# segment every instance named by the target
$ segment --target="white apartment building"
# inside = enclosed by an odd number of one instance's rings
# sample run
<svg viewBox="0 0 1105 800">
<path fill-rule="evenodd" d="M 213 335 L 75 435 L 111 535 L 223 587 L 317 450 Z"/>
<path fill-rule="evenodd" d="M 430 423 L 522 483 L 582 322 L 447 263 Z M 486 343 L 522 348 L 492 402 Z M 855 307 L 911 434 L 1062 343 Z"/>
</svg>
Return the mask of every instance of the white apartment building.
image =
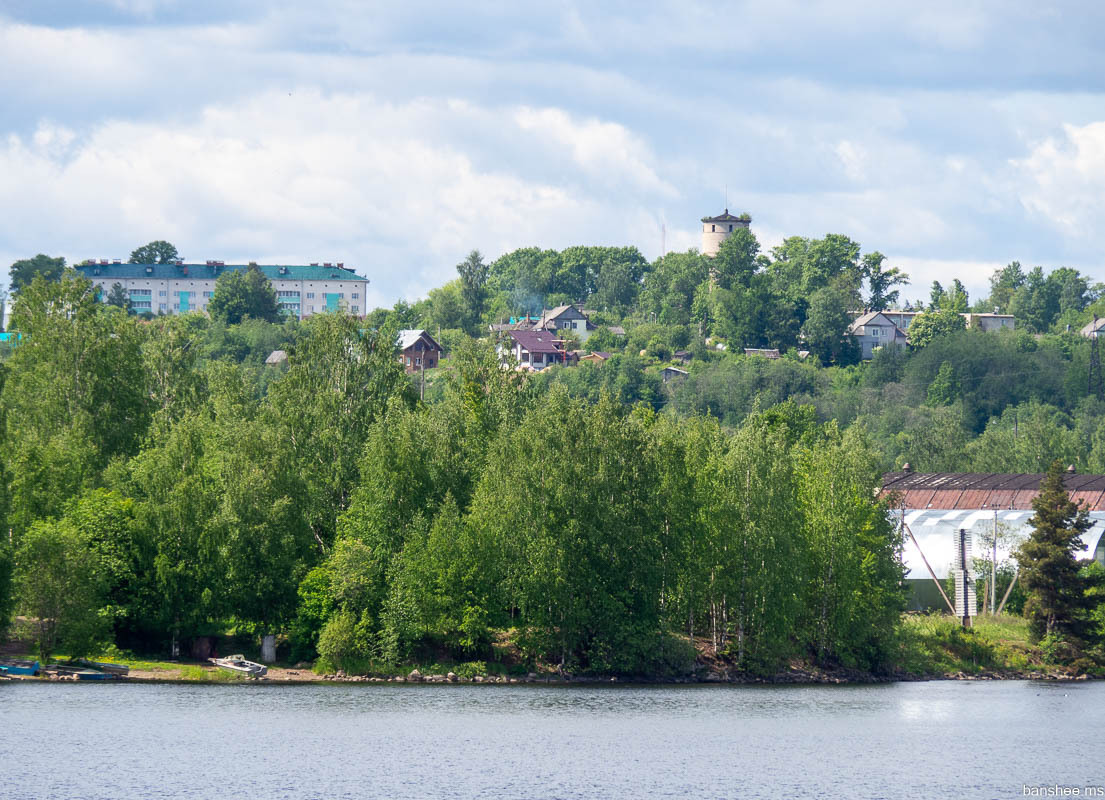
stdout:
<svg viewBox="0 0 1105 800">
<path fill-rule="evenodd" d="M 135 264 L 104 260 L 89 261 L 74 267 L 97 286 L 104 301 L 115 284 L 120 284 L 127 293 L 135 312 L 147 311 L 156 314 L 174 314 L 205 310 L 214 292 L 216 278 L 224 272 L 249 269 L 250 264 L 228 265 L 220 261 L 209 261 L 204 264 L 178 262 L 166 264 Z M 366 312 L 366 293 L 368 281 L 339 262 L 307 265 L 257 265 L 271 283 L 283 312 L 303 319 L 317 313 L 342 310 L 356 316 L 364 316 Z"/>
</svg>

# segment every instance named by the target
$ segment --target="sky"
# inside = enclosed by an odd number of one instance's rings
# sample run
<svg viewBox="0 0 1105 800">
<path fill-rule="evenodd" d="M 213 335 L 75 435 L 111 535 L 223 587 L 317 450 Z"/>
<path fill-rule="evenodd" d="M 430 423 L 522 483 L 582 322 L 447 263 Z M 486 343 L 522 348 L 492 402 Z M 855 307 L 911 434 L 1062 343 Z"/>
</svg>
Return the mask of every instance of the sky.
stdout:
<svg viewBox="0 0 1105 800">
<path fill-rule="evenodd" d="M 1072 266 L 1105 281 L 1105 47 L 1105 6 L 1096 3 L 916 2 L 570 2 L 366 2 L 362 0 L 0 0 L 0 265 L 41 252 L 69 259 L 122 258 L 148 240 L 169 239 L 189 261 L 286 263 L 343 262 L 370 280 L 370 305 L 412 300 L 456 276 L 455 265 L 476 248 L 490 260 L 519 246 L 636 245 L 647 258 L 699 246 L 701 216 L 745 211 L 765 252 L 786 237 L 844 233 L 913 276 L 904 298 L 927 298 L 930 282 L 960 279 L 975 297 L 985 296 L 992 271 L 1015 259 L 1027 266 Z"/>
</svg>

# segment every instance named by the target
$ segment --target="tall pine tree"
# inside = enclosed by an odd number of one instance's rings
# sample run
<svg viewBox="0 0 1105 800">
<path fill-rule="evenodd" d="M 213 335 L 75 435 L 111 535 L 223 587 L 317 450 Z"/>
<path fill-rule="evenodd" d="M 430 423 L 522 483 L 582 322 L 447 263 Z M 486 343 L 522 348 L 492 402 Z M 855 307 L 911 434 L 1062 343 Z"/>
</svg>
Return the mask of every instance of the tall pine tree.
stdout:
<svg viewBox="0 0 1105 800">
<path fill-rule="evenodd" d="M 1072 501 L 1063 485 L 1063 469 L 1060 461 L 1056 460 L 1051 465 L 1032 504 L 1035 513 L 1030 522 L 1034 532 L 1020 545 L 1017 554 L 1022 580 L 1029 596 L 1024 613 L 1029 619 L 1033 638 L 1037 640 L 1055 634 L 1079 638 L 1081 612 L 1086 604 L 1084 580 L 1079 574 L 1079 565 L 1075 555 L 1082 547 L 1081 535 L 1092 526 L 1087 510 Z"/>
</svg>

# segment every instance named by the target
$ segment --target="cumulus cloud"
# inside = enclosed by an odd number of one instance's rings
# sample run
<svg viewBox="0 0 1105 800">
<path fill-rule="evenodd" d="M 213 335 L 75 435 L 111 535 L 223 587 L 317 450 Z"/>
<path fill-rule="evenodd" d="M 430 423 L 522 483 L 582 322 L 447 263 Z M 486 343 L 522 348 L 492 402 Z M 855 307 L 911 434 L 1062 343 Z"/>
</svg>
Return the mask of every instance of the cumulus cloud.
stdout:
<svg viewBox="0 0 1105 800">
<path fill-rule="evenodd" d="M 411 297 L 454 276 L 453 267 L 474 246 L 492 255 L 523 245 L 564 246 L 581 242 L 625 243 L 627 228 L 653 225 L 643 204 L 612 202 L 610 196 L 628 191 L 671 194 L 641 141 L 618 126 L 596 120 L 578 121 L 562 110 L 497 108 L 428 100 L 395 105 L 368 96 L 267 93 L 241 105 L 211 107 L 186 125 L 109 121 L 83 133 L 45 122 L 30 137 L 10 136 L 0 149 L 0 209 L 0 236 L 13 250 L 12 257 L 42 250 L 63 251 L 71 258 L 120 256 L 144 241 L 161 237 L 175 242 L 188 258 L 289 262 L 344 260 L 370 278 L 377 302 L 389 304 L 401 293 Z M 525 158 L 490 167 L 487 152 L 510 153 L 565 152 L 576 169 L 552 180 L 528 170 Z M 467 151 L 451 133 L 460 128 L 483 149 Z"/>
<path fill-rule="evenodd" d="M 1080 126 L 1064 124 L 1062 137 L 1050 137 L 1034 146 L 1026 158 L 1013 160 L 1012 164 L 1022 181 L 1020 195 L 1021 201 L 1032 214 L 1057 228 L 1067 235 L 1083 239 L 1092 238 L 1098 247 L 1103 245 L 1100 222 L 1105 211 L 1105 120 Z"/>
</svg>

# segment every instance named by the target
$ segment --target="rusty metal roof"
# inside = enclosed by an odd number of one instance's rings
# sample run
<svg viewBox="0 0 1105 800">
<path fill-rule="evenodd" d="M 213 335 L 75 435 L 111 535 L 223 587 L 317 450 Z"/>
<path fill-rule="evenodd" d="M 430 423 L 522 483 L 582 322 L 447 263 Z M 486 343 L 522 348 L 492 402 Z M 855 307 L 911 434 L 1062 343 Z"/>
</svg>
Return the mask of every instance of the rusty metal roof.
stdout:
<svg viewBox="0 0 1105 800">
<path fill-rule="evenodd" d="M 887 472 L 883 477 L 882 494 L 897 492 L 906 508 L 921 509 L 997 509 L 1030 510 L 1032 500 L 1038 493 L 1044 474 L 972 473 L 916 473 L 911 471 Z M 1064 484 L 1074 500 L 1083 504 L 1089 511 L 1105 511 L 1105 475 L 1087 475 L 1068 473 L 1064 475 Z"/>
</svg>

